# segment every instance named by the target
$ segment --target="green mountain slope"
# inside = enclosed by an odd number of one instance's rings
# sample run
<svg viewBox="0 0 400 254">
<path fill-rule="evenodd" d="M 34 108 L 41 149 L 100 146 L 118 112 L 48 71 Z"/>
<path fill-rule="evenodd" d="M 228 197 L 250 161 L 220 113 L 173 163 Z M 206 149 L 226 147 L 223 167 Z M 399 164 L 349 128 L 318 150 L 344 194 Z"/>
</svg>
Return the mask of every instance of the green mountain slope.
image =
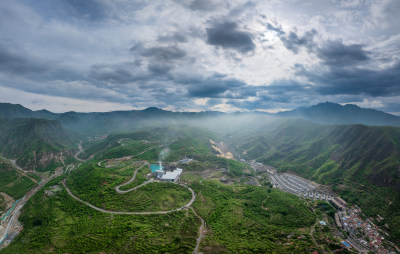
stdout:
<svg viewBox="0 0 400 254">
<path fill-rule="evenodd" d="M 9 161 L 5 159 L 0 156 L 0 192 L 3 192 L 10 196 L 15 200 L 21 198 L 24 194 L 35 186 L 40 179 L 37 176 L 25 173 L 19 170 L 12 165 Z M 3 197 L 2 202 L 0 200 L 0 207 L 4 206 L 5 201 Z"/>
<path fill-rule="evenodd" d="M 39 119 L 4 119 L 0 121 L 0 141 L 2 145 L 0 148 L 0 153 L 9 158 L 16 158 L 17 164 L 25 169 L 32 170 L 44 170 L 51 165 L 54 166 L 63 162 L 66 158 L 71 157 L 78 141 L 78 136 L 62 127 L 59 121 Z"/>
<path fill-rule="evenodd" d="M 333 185 L 333 190 L 343 196 L 346 200 L 359 205 L 370 216 L 376 217 L 378 213 L 386 219 L 381 224 L 388 223 L 392 236 L 399 239 L 400 233 L 400 128 L 392 127 L 374 127 L 359 125 L 324 126 L 301 120 L 288 120 L 270 128 L 266 128 L 260 132 L 245 135 L 235 141 L 244 154 L 242 156 L 248 159 L 256 159 L 267 164 L 273 165 L 282 171 L 291 171 L 324 184 Z"/>
</svg>

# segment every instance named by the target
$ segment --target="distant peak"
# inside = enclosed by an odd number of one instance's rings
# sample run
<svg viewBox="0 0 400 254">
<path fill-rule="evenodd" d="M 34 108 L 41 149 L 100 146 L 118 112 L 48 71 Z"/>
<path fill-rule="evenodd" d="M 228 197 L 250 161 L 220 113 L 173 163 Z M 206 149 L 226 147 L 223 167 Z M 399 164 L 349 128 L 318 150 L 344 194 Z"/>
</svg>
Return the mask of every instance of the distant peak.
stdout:
<svg viewBox="0 0 400 254">
<path fill-rule="evenodd" d="M 145 109 L 142 111 L 153 112 L 158 112 L 165 111 L 157 107 L 149 107 Z"/>
<path fill-rule="evenodd" d="M 360 107 L 354 104 L 345 104 L 344 107 L 348 107 L 351 108 L 349 107 L 354 108 L 360 108 Z"/>
<path fill-rule="evenodd" d="M 317 104 L 318 105 L 313 105 L 316 106 L 342 106 L 340 104 L 327 101 L 326 102 Z"/>
</svg>

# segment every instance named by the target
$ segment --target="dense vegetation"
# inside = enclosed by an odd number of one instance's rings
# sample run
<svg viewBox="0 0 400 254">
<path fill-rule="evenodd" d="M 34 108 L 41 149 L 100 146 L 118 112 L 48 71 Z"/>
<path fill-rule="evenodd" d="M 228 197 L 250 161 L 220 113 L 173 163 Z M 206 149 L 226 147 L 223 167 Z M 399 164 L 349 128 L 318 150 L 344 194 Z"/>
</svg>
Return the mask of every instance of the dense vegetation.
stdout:
<svg viewBox="0 0 400 254">
<path fill-rule="evenodd" d="M 195 160 L 187 164 L 179 164 L 184 170 L 182 180 L 188 183 L 198 195 L 193 207 L 198 214 L 205 219 L 209 231 L 202 242 L 201 251 L 210 252 L 308 253 L 318 249 L 308 233 L 317 219 L 322 219 L 332 224 L 332 208 L 326 204 L 311 204 L 291 195 L 269 188 L 267 181 L 263 187 L 244 185 L 245 179 L 257 175 L 248 165 L 239 161 L 239 156 L 248 160 L 254 159 L 277 168 L 281 171 L 290 171 L 324 184 L 331 185 L 333 190 L 349 202 L 360 206 L 368 217 L 383 216 L 384 220 L 375 223 L 381 226 L 388 226 L 393 240 L 400 240 L 400 129 L 389 127 L 371 127 L 360 125 L 323 126 L 300 120 L 265 119 L 261 114 L 250 115 L 236 114 L 231 117 L 218 113 L 207 112 L 196 114 L 175 113 L 154 109 L 142 111 L 82 114 L 71 112 L 60 115 L 47 112 L 32 112 L 19 108 L 16 114 L 21 116 L 30 115 L 60 120 L 18 119 L 0 119 L 0 152 L 11 158 L 17 158 L 17 164 L 39 171 L 53 171 L 56 166 L 76 162 L 72 158 L 80 139 L 85 140 L 83 144 L 85 151 L 80 158 L 95 158 L 73 171 L 67 182 L 72 192 L 78 197 L 104 209 L 120 211 L 157 211 L 173 209 L 187 203 L 191 196 L 188 190 L 178 185 L 159 183 L 152 183 L 130 193 L 121 195 L 116 193 L 115 187 L 129 180 L 135 170 L 142 164 L 133 163 L 143 159 L 156 164 L 161 158 L 166 165 L 187 157 Z M 149 252 L 190 253 L 194 248 L 200 221 L 191 209 L 166 215 L 136 216 L 103 214 L 75 201 L 63 189 L 51 197 L 45 196 L 42 189 L 27 204 L 21 217 L 24 229 L 16 241 L 3 253 L 88 253 L 108 252 L 113 253 L 144 253 Z M 18 199 L 36 184 L 32 180 L 14 169 L 9 170 L 10 165 L 0 161 L 0 190 Z M 333 249 L 339 247 L 336 242 L 327 242 L 333 237 L 332 229 L 316 226 L 314 236 L 317 244 Z M 210 139 L 227 142 L 236 160 L 217 157 L 210 144 Z M 135 181 L 120 189 L 127 190 L 147 180 L 148 167 L 143 167 L 139 172 Z M 124 156 L 136 156 L 129 160 L 113 162 L 113 158 L 119 158 Z M 83 136 L 67 130 L 66 126 L 87 135 Z M 110 167 L 97 167 L 99 160 L 105 165 L 111 163 Z M 60 183 L 60 178 L 45 187 Z M 36 175 L 30 175 L 33 179 L 40 180 Z M 286 238 L 293 233 L 294 238 Z M 116 130 L 120 133 L 109 133 Z"/>
<path fill-rule="evenodd" d="M 23 168 L 29 170 L 38 169 L 41 171 L 47 171 L 55 165 L 57 166 L 62 165 L 62 161 L 73 155 L 73 149 L 75 148 L 80 136 L 65 129 L 58 121 L 39 119 L 0 119 L 0 143 L 1 141 L 0 151 L 5 157 L 16 158 L 17 164 Z"/>
<path fill-rule="evenodd" d="M 304 228 L 310 227 L 315 221 L 315 217 L 309 208 L 301 201 L 296 197 L 277 190 L 273 190 L 262 187 L 249 186 L 243 185 L 225 185 L 208 181 L 199 182 L 195 181 L 191 185 L 198 194 L 194 207 L 198 211 L 199 215 L 203 217 L 210 228 L 211 232 L 202 245 L 202 249 L 206 252 L 217 252 L 272 253 L 295 253 L 306 252 L 310 249 L 312 244 L 309 238 L 289 240 L 286 237 L 293 232 L 298 236 L 306 232 Z M 286 244 L 291 242 L 295 244 Z"/>
<path fill-rule="evenodd" d="M 32 179 L 24 175 L 20 172 L 10 163 L 4 159 L 0 157 L 0 192 L 4 192 L 9 195 L 15 199 L 19 199 L 28 191 L 33 188 L 36 184 Z M 1 206 L 1 201 L 0 204 Z"/>
<path fill-rule="evenodd" d="M 75 201 L 63 189 L 51 197 L 44 195 L 44 190 L 40 191 L 28 202 L 21 217 L 24 229 L 13 244 L 1 253 L 41 253 L 45 252 L 64 253 L 89 253 L 93 252 L 122 253 L 191 253 L 194 247 L 200 222 L 190 209 L 166 215 L 137 216 L 127 215 L 111 215 L 98 212 Z M 314 248 L 311 240 L 307 235 L 307 228 L 314 223 L 315 218 L 311 211 L 302 201 L 291 195 L 275 190 L 269 191 L 265 188 L 241 185 L 227 186 L 211 182 L 194 182 L 191 186 L 200 194 L 194 206 L 198 213 L 205 219 L 210 231 L 202 242 L 201 250 L 208 252 L 221 252 L 225 253 L 240 252 L 261 252 L 290 253 L 306 252 Z M 305 239 L 286 239 L 291 232 L 297 236 L 305 234 Z M 61 177 L 47 184 L 44 189 L 55 184 L 59 184 Z"/>
<path fill-rule="evenodd" d="M 144 216 L 124 215 L 112 215 L 99 212 L 79 203 L 70 197 L 64 189 L 49 197 L 44 194 L 44 190 L 39 191 L 27 204 L 20 218 L 24 226 L 24 229 L 13 244 L 0 253 L 43 253 L 47 252 L 56 253 L 156 253 L 191 253 L 194 247 L 200 222 L 190 209 L 165 215 L 148 215 Z M 56 184 L 61 179 L 55 179 L 47 187 Z"/>
<path fill-rule="evenodd" d="M 390 228 L 393 238 L 400 239 L 400 177 L 399 173 L 400 157 L 400 128 L 388 127 L 370 127 L 361 125 L 323 126 L 304 121 L 294 121 L 288 120 L 279 123 L 264 131 L 257 133 L 250 133 L 234 140 L 240 147 L 244 157 L 248 159 L 256 159 L 267 164 L 273 165 L 282 171 L 291 171 L 324 184 L 332 185 L 334 191 L 352 203 L 359 205 L 368 216 L 376 216 L 380 213 L 391 226 Z"/>
<path fill-rule="evenodd" d="M 121 190 L 123 191 L 128 190 L 139 185 L 148 180 L 147 176 L 151 171 L 148 166 L 143 166 L 145 167 L 142 167 L 138 170 L 136 175 L 135 180 L 128 184 L 121 186 L 120 189 Z M 133 173 L 129 171 L 133 171 L 129 166 L 126 171 L 128 174 L 133 175 Z"/>
<path fill-rule="evenodd" d="M 181 207 L 191 200 L 191 192 L 179 185 L 167 183 L 150 183 L 134 191 L 124 194 L 118 194 L 114 188 L 130 179 L 133 172 L 140 164 L 134 164 L 122 163 L 122 165 L 109 168 L 98 167 L 96 163 L 88 163 L 83 165 L 72 173 L 67 183 L 72 192 L 83 200 L 87 201 L 96 206 L 107 210 L 124 211 L 165 211 Z"/>
</svg>

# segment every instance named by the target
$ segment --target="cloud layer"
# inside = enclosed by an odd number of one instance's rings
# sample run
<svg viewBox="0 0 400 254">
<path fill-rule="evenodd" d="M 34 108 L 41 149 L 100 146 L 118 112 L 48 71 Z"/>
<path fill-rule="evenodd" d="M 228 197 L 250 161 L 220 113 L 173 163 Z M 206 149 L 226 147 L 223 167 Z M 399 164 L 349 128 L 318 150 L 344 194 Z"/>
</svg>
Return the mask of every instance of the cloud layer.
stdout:
<svg viewBox="0 0 400 254">
<path fill-rule="evenodd" d="M 117 1 L 95 0 L 80 1 L 74 0 L 47 0 L 41 1 L 5 0 L 0 2 L 0 90 L 20 92 L 20 96 L 1 96 L 2 101 L 20 103 L 33 108 L 41 107 L 68 111 L 71 105 L 103 105 L 100 110 L 109 110 L 125 108 L 142 108 L 154 106 L 176 110 L 214 110 L 233 111 L 254 110 L 273 111 L 311 105 L 323 101 L 331 101 L 339 103 L 352 103 L 400 114 L 400 15 L 400 6 L 396 0 L 374 1 L 323 1 L 245 1 L 237 0 L 226 3 L 219 1 L 178 0 L 162 1 L 123 0 Z M 72 107 L 79 111 L 89 111 L 88 106 Z M 42 98 L 48 98 L 46 104 Z"/>
</svg>

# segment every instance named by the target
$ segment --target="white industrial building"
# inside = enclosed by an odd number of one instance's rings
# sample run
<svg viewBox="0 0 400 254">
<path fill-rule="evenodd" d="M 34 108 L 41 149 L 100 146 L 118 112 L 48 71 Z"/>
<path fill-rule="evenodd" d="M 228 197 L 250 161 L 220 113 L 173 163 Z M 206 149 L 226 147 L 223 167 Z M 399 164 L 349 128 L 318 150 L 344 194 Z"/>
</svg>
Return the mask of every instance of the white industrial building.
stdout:
<svg viewBox="0 0 400 254">
<path fill-rule="evenodd" d="M 183 170 L 184 169 L 179 168 L 176 168 L 175 170 L 171 172 L 170 171 L 164 172 L 166 173 L 162 175 L 160 179 L 163 181 L 170 182 L 177 182 Z"/>
</svg>

